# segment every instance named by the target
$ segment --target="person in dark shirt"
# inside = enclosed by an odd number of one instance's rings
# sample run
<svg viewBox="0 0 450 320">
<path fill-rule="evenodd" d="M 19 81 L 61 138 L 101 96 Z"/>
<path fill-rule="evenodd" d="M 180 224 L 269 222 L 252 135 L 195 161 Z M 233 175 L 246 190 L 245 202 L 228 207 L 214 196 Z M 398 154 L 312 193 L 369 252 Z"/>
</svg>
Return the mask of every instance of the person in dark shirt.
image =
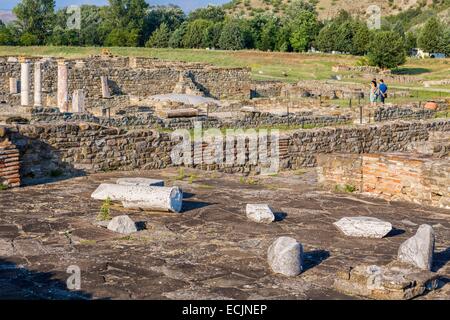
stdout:
<svg viewBox="0 0 450 320">
<path fill-rule="evenodd" d="M 379 91 L 379 97 L 382 104 L 384 104 L 387 96 L 388 87 L 387 86 L 384 82 L 382 78 L 378 87 Z"/>
</svg>

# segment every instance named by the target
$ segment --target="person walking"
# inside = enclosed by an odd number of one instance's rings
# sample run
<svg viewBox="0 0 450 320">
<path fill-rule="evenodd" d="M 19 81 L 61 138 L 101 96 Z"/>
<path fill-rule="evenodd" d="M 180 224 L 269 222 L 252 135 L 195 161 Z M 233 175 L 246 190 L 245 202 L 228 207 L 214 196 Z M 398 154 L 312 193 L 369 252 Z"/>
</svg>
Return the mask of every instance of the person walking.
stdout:
<svg viewBox="0 0 450 320">
<path fill-rule="evenodd" d="M 369 98 L 370 98 L 370 103 L 372 107 L 376 107 L 376 103 L 378 98 L 379 90 L 377 86 L 377 84 L 376 80 L 372 80 L 371 83 Z"/>
<path fill-rule="evenodd" d="M 380 101 L 383 105 L 385 104 L 385 100 L 387 96 L 388 86 L 385 84 L 383 79 L 380 79 L 380 83 L 378 87 L 379 89 L 379 95 Z"/>
</svg>

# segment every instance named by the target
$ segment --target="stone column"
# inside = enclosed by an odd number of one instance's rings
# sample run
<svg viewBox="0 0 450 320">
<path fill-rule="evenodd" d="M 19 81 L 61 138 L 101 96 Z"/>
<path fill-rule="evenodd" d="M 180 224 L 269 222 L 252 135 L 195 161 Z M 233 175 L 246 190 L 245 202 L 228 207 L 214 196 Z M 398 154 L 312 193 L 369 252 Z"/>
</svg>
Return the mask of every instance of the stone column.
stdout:
<svg viewBox="0 0 450 320">
<path fill-rule="evenodd" d="M 78 89 L 73 92 L 72 101 L 72 112 L 77 113 L 83 113 L 85 110 L 85 97 L 84 92 L 82 89 Z"/>
<path fill-rule="evenodd" d="M 40 62 L 35 62 L 34 69 L 34 106 L 38 107 L 42 106 L 42 78 L 41 69 L 42 63 Z"/>
<path fill-rule="evenodd" d="M 57 98 L 57 106 L 60 110 L 62 112 L 68 112 L 68 106 L 69 108 L 68 99 L 68 67 L 66 62 L 62 60 L 58 61 L 58 75 Z"/>
<path fill-rule="evenodd" d="M 30 104 L 30 72 L 31 66 L 30 61 L 24 58 L 20 58 L 21 66 L 21 105 L 24 106 L 29 106 Z"/>
<path fill-rule="evenodd" d="M 13 77 L 9 78 L 10 88 L 10 94 L 18 94 L 18 82 L 17 78 L 11 78 Z"/>
<path fill-rule="evenodd" d="M 102 97 L 105 98 L 110 98 L 110 92 L 108 84 L 108 78 L 105 76 L 101 76 L 101 81 L 102 93 Z"/>
</svg>

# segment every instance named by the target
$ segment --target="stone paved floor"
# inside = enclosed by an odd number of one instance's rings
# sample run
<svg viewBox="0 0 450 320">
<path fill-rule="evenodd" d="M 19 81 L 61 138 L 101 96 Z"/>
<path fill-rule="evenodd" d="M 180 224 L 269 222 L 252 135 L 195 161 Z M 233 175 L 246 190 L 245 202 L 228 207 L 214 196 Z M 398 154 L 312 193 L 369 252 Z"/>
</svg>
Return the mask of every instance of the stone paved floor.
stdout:
<svg viewBox="0 0 450 320">
<path fill-rule="evenodd" d="M 104 173 L 0 192 L 0 298 L 97 298 L 132 299 L 354 299 L 332 290 L 332 285 L 336 271 L 347 266 L 362 263 L 385 264 L 394 258 L 400 243 L 414 234 L 421 223 L 433 224 L 436 234 L 436 249 L 434 270 L 443 275 L 440 289 L 419 299 L 450 299 L 450 211 L 404 203 L 392 203 L 350 194 L 335 194 L 319 190 L 316 185 L 314 172 L 291 174 L 284 173 L 274 177 L 258 178 L 259 184 L 244 182 L 237 176 L 186 170 L 187 177 L 193 173 L 197 176 L 191 184 L 188 177 L 182 181 L 176 180 L 177 169 L 158 171 Z M 111 181 L 124 176 L 134 176 L 164 178 L 168 185 L 180 185 L 186 194 L 182 214 L 132 211 L 113 205 L 112 215 L 129 214 L 133 220 L 147 222 L 147 229 L 127 237 L 113 233 L 94 224 L 102 202 L 91 199 L 90 195 L 101 182 Z M 267 248 L 273 240 L 282 235 L 292 236 L 303 243 L 306 254 L 306 270 L 294 279 L 270 273 L 266 260 Z M 347 215 L 366 215 L 388 220 L 397 228 L 389 237 L 382 239 L 349 239 L 338 232 L 331 223 Z M 266 226 L 247 221 L 244 213 L 245 203 L 269 203 L 281 220 Z M 68 275 L 65 271 L 69 265 L 78 265 L 81 269 L 82 292 L 67 291 L 65 284 Z"/>
</svg>

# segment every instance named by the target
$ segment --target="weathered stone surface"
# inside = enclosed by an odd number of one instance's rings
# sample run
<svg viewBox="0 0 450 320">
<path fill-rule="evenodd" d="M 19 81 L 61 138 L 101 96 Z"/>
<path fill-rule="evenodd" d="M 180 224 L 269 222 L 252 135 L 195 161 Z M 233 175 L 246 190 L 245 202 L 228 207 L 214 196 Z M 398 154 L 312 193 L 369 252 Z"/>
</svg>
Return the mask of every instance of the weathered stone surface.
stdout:
<svg viewBox="0 0 450 320">
<path fill-rule="evenodd" d="M 118 216 L 113 218 L 109 223 L 107 228 L 112 231 L 124 234 L 129 234 L 134 232 L 138 232 L 135 224 L 131 219 L 130 217 L 126 215 L 121 215 L 123 216 Z"/>
<path fill-rule="evenodd" d="M 301 244 L 296 240 L 292 238 L 288 237 L 280 237 L 268 248 L 268 262 L 271 268 L 275 273 L 279 273 L 288 276 L 296 276 L 301 273 L 302 269 L 303 252 L 303 248 Z"/>
<path fill-rule="evenodd" d="M 435 289 L 438 284 L 438 274 L 433 273 L 428 271 L 424 271 L 405 263 L 394 261 L 385 266 L 369 265 L 360 265 L 337 273 L 337 278 L 335 279 L 334 286 L 337 290 L 347 294 L 363 296 L 374 299 L 391 300 L 405 300 L 413 298 Z"/>
<path fill-rule="evenodd" d="M 419 227 L 419 228 L 415 235 L 404 242 L 399 248 L 398 255 L 398 259 L 401 261 L 412 264 L 421 269 L 427 270 L 431 270 L 433 259 L 434 248 L 435 242 L 435 234 L 433 229 L 430 225 L 424 224 Z"/>
<path fill-rule="evenodd" d="M 246 212 L 247 218 L 256 222 L 261 223 L 270 223 L 274 221 L 275 217 L 272 211 L 268 205 L 266 204 L 247 204 L 246 207 Z"/>
<path fill-rule="evenodd" d="M 120 185 L 126 185 L 145 186 L 159 186 L 163 187 L 164 185 L 164 180 L 157 179 L 143 178 L 121 178 L 117 179 L 116 183 Z"/>
<path fill-rule="evenodd" d="M 122 201 L 125 208 L 146 209 L 150 210 L 165 211 L 180 212 L 182 207 L 183 194 L 178 187 L 157 187 L 129 185 L 109 184 L 102 184 L 92 193 L 91 197 L 98 200 L 105 200 L 109 198 L 113 201 Z"/>
<path fill-rule="evenodd" d="M 409 231 L 417 229 L 420 224 L 443 224 L 439 229 L 439 245 L 436 249 L 434 268 L 442 275 L 450 274 L 449 252 L 450 242 L 450 223 L 447 210 L 399 202 L 388 202 L 357 195 L 328 193 L 316 186 L 313 168 L 300 175 L 284 172 L 276 176 L 258 177 L 260 184 L 243 186 L 238 175 L 214 174 L 186 168 L 184 174 L 202 177 L 201 183 L 211 187 L 204 188 L 196 182 L 178 181 L 185 191 L 193 195 L 183 203 L 185 215 L 151 213 L 134 210 L 132 215 L 121 207 L 111 206 L 112 217 L 128 213 L 135 223 L 145 221 L 149 227 L 128 237 L 94 225 L 101 205 L 99 201 L 89 200 L 90 193 L 96 189 L 101 181 L 115 181 L 119 178 L 137 176 L 135 171 L 113 171 L 90 174 L 84 177 L 61 180 L 53 183 L 0 191 L 0 238 L 6 239 L 5 252 L 11 252 L 9 241 L 21 249 L 0 258 L 0 270 L 7 263 L 21 267 L 20 277 L 2 273 L 1 299 L 47 298 L 52 299 L 61 298 L 60 293 L 70 294 L 74 291 L 64 290 L 67 278 L 66 267 L 75 263 L 82 269 L 82 292 L 92 299 L 267 299 L 358 299 L 335 290 L 333 286 L 337 270 L 342 270 L 345 265 L 384 265 L 396 258 L 401 237 L 408 238 L 405 234 L 376 241 L 364 238 L 349 238 L 341 236 L 331 223 L 340 219 L 350 206 L 354 212 L 365 212 Z M 305 246 L 303 273 L 295 278 L 286 277 L 272 272 L 267 263 L 267 247 L 282 234 L 300 240 Z M 246 203 L 265 203 L 268 199 L 276 199 L 277 209 L 287 214 L 286 219 L 272 225 L 249 223 L 244 212 Z M 140 170 L 138 176 L 168 180 L 180 174 L 176 167 L 162 170 Z M 415 299 L 422 300 L 449 299 L 450 285 L 444 280 L 440 288 Z M 33 243 L 16 241 L 24 238 L 42 239 L 43 250 Z M 413 228 L 400 222 L 406 218 L 419 224 Z M 11 225 L 12 220 L 21 229 L 3 228 L 5 224 Z M 329 250 L 330 258 L 324 253 L 320 249 Z M 36 228 L 42 228 L 37 235 Z M 27 283 L 26 287 L 18 284 Z"/>
<path fill-rule="evenodd" d="M 392 229 L 392 224 L 390 223 L 376 218 L 360 216 L 361 217 L 345 217 L 334 223 L 335 226 L 347 236 L 355 237 L 378 238 L 382 238 L 388 234 Z"/>
</svg>

